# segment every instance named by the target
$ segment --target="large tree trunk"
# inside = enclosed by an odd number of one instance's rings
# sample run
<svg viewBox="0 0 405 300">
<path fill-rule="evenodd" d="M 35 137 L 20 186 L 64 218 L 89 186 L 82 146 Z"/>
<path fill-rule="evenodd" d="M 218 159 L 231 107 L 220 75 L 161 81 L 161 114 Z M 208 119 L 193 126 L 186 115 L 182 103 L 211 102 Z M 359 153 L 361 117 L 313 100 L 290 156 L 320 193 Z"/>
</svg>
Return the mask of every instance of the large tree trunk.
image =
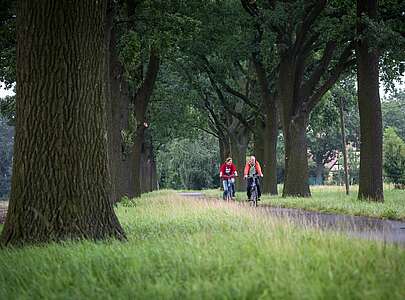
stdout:
<svg viewBox="0 0 405 300">
<path fill-rule="evenodd" d="M 246 153 L 249 141 L 249 134 L 248 129 L 243 128 L 233 135 L 230 140 L 231 144 L 231 152 L 233 161 L 237 168 L 238 176 L 236 179 L 236 191 L 244 191 L 246 188 L 246 183 L 243 177 L 243 173 L 246 162 Z"/>
<path fill-rule="evenodd" d="M 291 196 L 306 197 L 310 196 L 308 177 L 308 165 L 307 150 L 306 129 L 308 121 L 308 117 L 302 115 L 298 118 L 293 119 L 296 113 L 295 108 L 296 95 L 294 93 L 296 83 L 295 64 L 294 59 L 286 53 L 282 58 L 279 69 L 279 94 L 282 111 L 281 117 L 282 119 L 285 148 L 285 174 L 283 190 L 283 197 Z"/>
<path fill-rule="evenodd" d="M 122 130 L 127 130 L 130 111 L 130 101 L 129 88 L 124 76 L 124 69 L 119 60 L 116 47 L 117 42 L 116 31 L 114 27 L 111 30 L 109 49 L 109 72 L 110 104 L 108 112 L 109 144 L 110 164 L 112 171 L 112 181 L 115 187 L 115 196 L 114 201 L 118 201 L 124 196 L 134 197 L 134 186 L 132 182 L 132 169 L 131 158 L 124 144 L 122 137 Z"/>
<path fill-rule="evenodd" d="M 378 51 L 370 47 L 367 37 L 364 37 L 358 41 L 356 47 L 357 69 L 358 97 L 360 121 L 360 164 L 359 187 L 358 198 L 376 201 L 383 201 L 382 158 L 382 121 L 381 104 L 379 94 L 379 71 L 378 64 L 379 58 Z M 375 18 L 377 11 L 377 0 L 357 0 L 357 14 L 358 18 L 364 13 L 371 18 Z M 358 34 L 364 34 L 365 24 L 359 20 L 357 24 Z"/>
<path fill-rule="evenodd" d="M 265 149 L 264 150 L 265 130 L 266 130 L 264 121 L 259 118 L 257 118 L 255 124 L 255 130 L 253 135 L 254 141 L 254 154 L 256 158 L 260 163 L 262 166 L 267 165 L 264 155 Z"/>
<path fill-rule="evenodd" d="M 155 178 L 155 174 L 154 173 L 156 168 L 153 151 L 152 142 L 150 135 L 145 138 L 144 146 L 142 150 L 141 159 L 141 189 L 142 193 L 150 192 L 156 189 L 156 183 L 154 182 Z"/>
<path fill-rule="evenodd" d="M 218 138 L 220 153 L 220 159 L 221 163 L 224 162 L 225 162 L 226 158 L 230 157 L 231 153 L 231 148 L 229 138 L 224 135 Z"/>
<path fill-rule="evenodd" d="M 259 84 L 263 106 L 265 109 L 265 119 L 264 121 L 265 129 L 263 138 L 261 142 L 263 146 L 263 170 L 264 174 L 263 181 L 263 187 L 262 189 L 264 193 L 269 193 L 273 195 L 277 195 L 277 158 L 276 151 L 277 145 L 278 125 L 277 110 L 275 98 L 271 94 L 269 88 L 266 71 L 258 56 L 253 55 L 253 61 Z"/>
<path fill-rule="evenodd" d="M 143 125 L 144 124 L 140 124 L 135 132 L 134 145 L 132 149 L 132 153 L 134 168 L 133 173 L 134 193 L 134 197 L 139 197 L 142 193 L 142 176 L 141 172 L 142 168 L 142 154 L 144 146 L 144 135 L 145 129 Z"/>
<path fill-rule="evenodd" d="M 136 95 L 134 103 L 135 105 L 135 115 L 137 124 L 134 141 L 134 145 L 132 153 L 134 166 L 133 169 L 134 191 L 134 196 L 138 197 L 142 194 L 141 183 L 141 178 L 140 174 L 141 168 L 141 153 L 144 141 L 144 133 L 147 125 L 146 122 L 146 114 L 150 97 L 151 97 L 160 66 L 160 60 L 159 55 L 155 49 L 151 49 L 147 72 L 144 80 Z"/>
<path fill-rule="evenodd" d="M 115 203 L 117 198 L 116 191 L 116 165 L 114 157 L 114 150 L 113 152 L 114 143 L 113 130 L 112 113 L 114 109 L 114 105 L 111 93 L 110 82 L 110 66 L 111 62 L 110 57 L 111 56 L 110 49 L 111 33 L 113 26 L 114 8 L 114 4 L 112 0 L 107 0 L 107 13 L 106 13 L 104 29 L 105 31 L 104 35 L 105 39 L 104 43 L 105 49 L 105 78 L 106 98 L 107 124 L 108 155 L 108 166 L 109 174 L 111 182 L 111 187 L 110 202 Z"/>
<path fill-rule="evenodd" d="M 1 243 L 6 245 L 11 244 L 36 243 L 80 238 L 103 239 L 111 237 L 124 238 L 124 233 L 115 214 L 109 198 L 110 188 L 107 157 L 105 80 L 104 25 L 106 10 L 106 1 L 43 1 L 37 2 L 20 0 L 17 6 L 17 116 L 13 169 L 12 188 L 8 213 L 4 229 L 1 236 Z"/>
<path fill-rule="evenodd" d="M 306 129 L 308 120 L 304 117 L 302 117 L 291 122 L 289 126 L 286 130 L 285 138 L 285 180 L 283 190 L 283 197 L 291 196 L 298 197 L 310 197 L 310 193 L 308 179 L 308 163 L 307 148 Z"/>
<path fill-rule="evenodd" d="M 265 120 L 266 124 L 264 144 L 264 161 L 265 163 L 264 168 L 265 172 L 263 180 L 263 193 L 269 193 L 272 195 L 278 195 L 277 186 L 277 150 L 278 128 L 278 122 L 276 104 L 272 102 L 266 106 L 266 118 Z"/>
</svg>

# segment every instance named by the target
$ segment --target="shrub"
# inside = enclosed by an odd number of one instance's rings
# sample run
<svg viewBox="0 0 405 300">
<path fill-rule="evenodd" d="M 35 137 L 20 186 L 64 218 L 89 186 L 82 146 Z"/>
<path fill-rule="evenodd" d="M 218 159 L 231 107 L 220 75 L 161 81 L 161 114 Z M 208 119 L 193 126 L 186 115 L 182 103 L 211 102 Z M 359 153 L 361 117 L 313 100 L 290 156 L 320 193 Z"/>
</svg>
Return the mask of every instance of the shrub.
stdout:
<svg viewBox="0 0 405 300">
<path fill-rule="evenodd" d="M 405 142 L 399 137 L 394 128 L 390 127 L 384 131 L 384 171 L 386 176 L 390 182 L 394 183 L 397 188 L 405 188 Z"/>
</svg>

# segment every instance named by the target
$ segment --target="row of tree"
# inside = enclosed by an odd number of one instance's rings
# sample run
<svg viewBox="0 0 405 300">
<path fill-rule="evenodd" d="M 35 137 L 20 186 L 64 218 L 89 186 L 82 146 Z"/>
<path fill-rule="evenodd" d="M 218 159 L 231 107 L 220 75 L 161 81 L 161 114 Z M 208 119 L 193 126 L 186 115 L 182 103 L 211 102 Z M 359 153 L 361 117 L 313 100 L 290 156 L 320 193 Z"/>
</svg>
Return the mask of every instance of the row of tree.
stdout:
<svg viewBox="0 0 405 300">
<path fill-rule="evenodd" d="M 318 104 L 332 98 L 336 101 L 338 112 L 329 116 L 331 122 L 335 124 L 341 108 L 347 111 L 349 120 L 344 123 L 356 123 L 351 117 L 356 115 L 357 106 L 350 102 L 353 97 L 349 93 L 353 75 L 357 78 L 360 124 L 359 141 L 348 139 L 361 149 L 360 163 L 359 198 L 383 201 L 382 176 L 382 129 L 381 106 L 379 95 L 379 62 L 381 62 L 381 76 L 388 85 L 402 73 L 404 40 L 402 34 L 401 3 L 397 1 L 381 1 L 378 11 L 375 1 L 342 2 L 334 1 L 241 1 L 242 6 L 235 6 L 235 1 L 207 2 L 202 12 L 193 14 L 198 34 L 191 40 L 186 40 L 179 44 L 176 55 L 168 59 L 171 66 L 164 74 L 175 72 L 190 93 L 189 98 L 193 109 L 209 115 L 204 123 L 193 125 L 215 136 L 218 140 L 222 160 L 230 154 L 238 166 L 243 167 L 249 144 L 253 144 L 253 151 L 264 165 L 266 176 L 264 186 L 266 192 L 277 193 L 277 143 L 281 129 L 284 145 L 284 183 L 283 196 L 309 196 L 308 171 L 308 137 L 326 122 L 316 124 L 320 114 Z M 331 149 L 327 144 L 335 143 L 341 135 L 321 134 L 311 140 L 310 155 L 320 166 L 335 157 L 336 147 Z M 242 177 L 237 185 L 243 186 Z M 329 150 L 320 154 L 322 148 Z M 335 85 L 341 79 L 340 86 Z"/>
<path fill-rule="evenodd" d="M 308 125 L 318 106 L 342 76 L 356 70 L 360 114 L 361 146 L 359 198 L 382 201 L 382 126 L 379 94 L 379 61 L 384 62 L 383 76 L 389 83 L 399 75 L 404 43 L 401 26 L 401 2 L 393 0 L 381 1 L 379 9 L 374 1 L 357 0 L 357 4 L 345 1 L 186 1 L 127 0 L 119 1 L 43 1 L 35 4 L 28 0 L 8 1 L 1 13 L 4 44 L 0 68 L 2 81 L 10 84 L 17 82 L 13 174 L 9 211 L 1 239 L 3 244 L 15 244 L 74 238 L 100 239 L 110 237 L 124 239 L 125 235 L 114 213 L 112 204 L 125 195 L 136 196 L 155 187 L 157 180 L 155 154 L 182 132 L 177 149 L 194 150 L 192 140 L 188 146 L 187 137 L 202 131 L 217 138 L 221 160 L 231 154 L 239 168 L 243 167 L 249 144 L 264 167 L 266 192 L 277 193 L 277 144 L 280 128 L 284 145 L 284 183 L 283 196 L 309 196 L 307 134 L 316 131 L 316 121 L 310 129 Z M 172 161 L 174 168 L 194 166 Z M 180 175 L 178 179 L 184 182 L 190 179 Z M 344 98 L 344 84 L 339 96 Z"/>
</svg>

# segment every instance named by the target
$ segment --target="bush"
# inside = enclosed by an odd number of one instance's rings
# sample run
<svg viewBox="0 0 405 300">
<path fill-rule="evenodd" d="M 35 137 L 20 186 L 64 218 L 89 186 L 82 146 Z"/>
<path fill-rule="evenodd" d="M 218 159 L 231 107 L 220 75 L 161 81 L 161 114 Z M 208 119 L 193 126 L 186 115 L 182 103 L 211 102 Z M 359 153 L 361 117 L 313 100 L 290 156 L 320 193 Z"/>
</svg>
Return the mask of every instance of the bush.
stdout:
<svg viewBox="0 0 405 300">
<path fill-rule="evenodd" d="M 394 128 L 390 127 L 384 131 L 384 169 L 385 175 L 390 182 L 394 183 L 396 188 L 405 188 L 405 143 L 399 136 L 396 132 Z"/>
<path fill-rule="evenodd" d="M 161 188 L 186 189 L 197 189 L 212 188 L 219 185 L 219 169 L 218 144 L 215 139 L 209 136 L 200 136 L 193 140 L 189 139 L 174 139 L 162 147 L 157 154 L 157 164 L 159 176 L 159 183 Z"/>
</svg>

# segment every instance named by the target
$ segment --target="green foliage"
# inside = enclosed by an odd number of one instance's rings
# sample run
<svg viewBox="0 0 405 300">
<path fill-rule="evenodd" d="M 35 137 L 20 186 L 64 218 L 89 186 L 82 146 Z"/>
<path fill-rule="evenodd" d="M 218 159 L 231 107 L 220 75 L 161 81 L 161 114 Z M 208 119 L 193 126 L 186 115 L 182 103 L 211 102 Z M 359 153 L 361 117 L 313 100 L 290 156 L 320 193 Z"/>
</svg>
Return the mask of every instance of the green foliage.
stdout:
<svg viewBox="0 0 405 300">
<path fill-rule="evenodd" d="M 15 96 L 7 96 L 3 98 L 0 98 L 0 117 L 3 117 L 8 120 L 9 124 L 12 125 L 15 123 L 15 116 L 16 112 L 15 103 Z"/>
<path fill-rule="evenodd" d="M 16 21 L 15 10 L 15 5 L 16 1 L 8 0 L 2 0 L 0 7 L 0 83 L 4 83 L 6 88 L 11 88 L 16 80 L 16 42 L 15 25 Z"/>
<path fill-rule="evenodd" d="M 384 169 L 385 175 L 389 181 L 394 183 L 398 187 L 405 188 L 405 142 L 399 137 L 394 128 L 388 127 L 384 132 Z"/>
<path fill-rule="evenodd" d="M 216 202 L 201 202 L 176 197 L 173 193 L 161 192 L 144 195 L 136 208 L 119 207 L 117 211 L 120 220 L 126 230 L 129 240 L 125 243 L 115 241 L 107 243 L 73 242 L 15 250 L 0 249 L 0 299 L 131 299 L 231 299 L 404 299 L 405 253 L 402 248 L 383 243 L 348 238 L 339 234 L 294 226 L 274 219 L 269 219 L 244 208 L 231 209 Z"/>
<path fill-rule="evenodd" d="M 123 35 L 120 39 L 118 45 L 119 50 L 120 48 L 119 57 L 121 62 L 125 67 L 126 77 L 130 79 L 138 72 L 139 66 L 142 62 L 141 55 L 141 47 L 140 38 L 138 33 L 134 31 L 130 31 Z"/>
<path fill-rule="evenodd" d="M 310 122 L 307 133 L 309 148 L 314 164 L 312 168 L 310 163 L 310 176 L 315 176 L 315 169 L 339 159 L 339 155 L 342 151 L 342 138 L 340 118 L 340 105 L 343 105 L 345 124 L 346 143 L 357 146 L 359 139 L 359 119 L 357 106 L 356 91 L 354 85 L 354 78 L 348 77 L 336 84 L 330 92 L 326 93 L 322 100 L 312 112 L 310 118 Z M 358 176 L 358 162 L 349 153 L 350 179 L 353 182 Z M 342 174 L 337 174 L 337 180 L 332 183 L 341 183 Z M 342 166 L 344 162 L 340 162 Z"/>
<path fill-rule="evenodd" d="M 195 189 L 212 188 L 218 184 L 219 165 L 218 152 L 218 144 L 216 140 L 210 136 L 205 135 L 201 135 L 197 138 L 191 139 L 175 139 L 161 147 L 157 154 L 157 160 L 158 174 L 160 174 L 160 186 L 163 188 L 188 189 Z"/>
<path fill-rule="evenodd" d="M 399 136 L 405 141 L 405 121 L 404 123 L 405 117 L 405 89 L 397 90 L 386 99 L 382 103 L 383 125 L 385 129 L 389 127 L 393 127 L 396 131 Z"/>
</svg>

